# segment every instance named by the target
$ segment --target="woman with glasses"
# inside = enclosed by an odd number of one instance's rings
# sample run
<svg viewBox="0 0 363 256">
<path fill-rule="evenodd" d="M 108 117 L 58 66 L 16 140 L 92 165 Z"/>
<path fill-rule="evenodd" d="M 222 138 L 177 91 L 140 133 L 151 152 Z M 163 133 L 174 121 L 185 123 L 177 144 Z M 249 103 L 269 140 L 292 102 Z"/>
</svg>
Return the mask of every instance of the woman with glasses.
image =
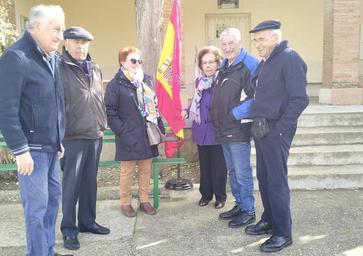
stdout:
<svg viewBox="0 0 363 256">
<path fill-rule="evenodd" d="M 142 66 L 141 51 L 134 47 L 127 47 L 120 50 L 118 56 L 120 67 L 119 71 L 107 86 L 105 98 L 107 116 L 109 126 L 115 134 L 116 144 L 116 149 L 115 160 L 121 161 L 120 168 L 120 191 L 121 209 L 123 214 L 128 217 L 135 217 L 136 213 L 131 203 L 132 199 L 131 187 L 136 165 L 138 172 L 138 187 L 140 206 L 140 210 L 150 215 L 156 214 L 155 208 L 148 202 L 149 184 L 152 166 L 152 158 L 158 156 L 158 150 L 157 145 L 150 145 L 146 130 L 146 122 L 151 122 L 158 126 L 159 115 L 156 105 L 156 99 L 155 94 L 152 89 L 152 82 L 150 77 L 143 73 Z"/>
<path fill-rule="evenodd" d="M 192 135 L 193 141 L 197 144 L 200 167 L 200 188 L 201 198 L 199 201 L 199 206 L 207 206 L 214 196 L 216 200 L 214 206 L 218 209 L 224 207 L 226 199 L 226 187 L 227 171 L 223 154 L 222 146 L 216 143 L 214 138 L 215 134 L 209 110 L 212 97 L 212 87 L 217 76 L 219 66 L 222 60 L 222 54 L 220 50 L 213 46 L 208 46 L 201 49 L 198 54 L 197 58 L 199 70 L 199 74 L 195 83 L 195 95 L 189 108 L 182 111 L 182 119 L 189 118 L 193 120 L 192 129 Z"/>
</svg>

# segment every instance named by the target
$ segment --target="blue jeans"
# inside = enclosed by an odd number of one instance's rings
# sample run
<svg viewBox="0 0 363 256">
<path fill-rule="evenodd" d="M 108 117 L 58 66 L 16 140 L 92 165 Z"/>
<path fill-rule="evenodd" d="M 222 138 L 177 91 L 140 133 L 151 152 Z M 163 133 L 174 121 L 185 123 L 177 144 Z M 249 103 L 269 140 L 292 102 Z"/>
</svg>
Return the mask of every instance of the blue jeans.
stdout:
<svg viewBox="0 0 363 256">
<path fill-rule="evenodd" d="M 253 185 L 253 178 L 251 164 L 250 166 L 251 147 L 250 143 L 238 142 L 230 142 L 228 143 L 222 143 L 223 151 L 228 171 L 232 195 L 234 196 L 236 203 L 241 210 L 248 212 L 254 212 L 255 210 L 254 204 Z"/>
<path fill-rule="evenodd" d="M 21 197 L 24 210 L 25 223 L 26 227 L 27 251 L 26 255 L 33 256 L 54 256 L 55 238 L 55 228 L 56 220 L 61 193 L 60 175 L 59 172 L 60 170 L 58 157 L 58 153 L 36 152 L 30 152 L 34 162 L 34 168 L 33 172 L 30 176 L 26 175 L 18 175 L 19 180 L 20 192 Z"/>
</svg>

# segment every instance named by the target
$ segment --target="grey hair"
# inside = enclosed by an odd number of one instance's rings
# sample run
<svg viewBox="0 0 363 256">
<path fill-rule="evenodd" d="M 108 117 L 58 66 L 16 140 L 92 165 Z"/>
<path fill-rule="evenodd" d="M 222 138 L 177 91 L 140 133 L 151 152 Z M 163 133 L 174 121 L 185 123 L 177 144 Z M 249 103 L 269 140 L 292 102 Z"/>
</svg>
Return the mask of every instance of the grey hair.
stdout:
<svg viewBox="0 0 363 256">
<path fill-rule="evenodd" d="M 34 28 L 34 24 L 37 22 L 43 22 L 47 20 L 51 17 L 60 17 L 64 19 L 65 16 L 62 7 L 58 5 L 38 5 L 31 8 L 29 16 L 29 20 L 26 28 L 28 32 L 31 32 Z"/>
<path fill-rule="evenodd" d="M 281 41 L 282 35 L 281 29 L 271 29 L 271 35 L 277 35 L 278 39 L 278 43 L 282 42 Z"/>
<path fill-rule="evenodd" d="M 235 28 L 228 28 L 224 30 L 220 35 L 220 39 L 222 39 L 222 37 L 224 37 L 228 35 L 232 35 L 236 40 L 239 43 L 241 40 L 241 34 L 239 30 Z"/>
</svg>

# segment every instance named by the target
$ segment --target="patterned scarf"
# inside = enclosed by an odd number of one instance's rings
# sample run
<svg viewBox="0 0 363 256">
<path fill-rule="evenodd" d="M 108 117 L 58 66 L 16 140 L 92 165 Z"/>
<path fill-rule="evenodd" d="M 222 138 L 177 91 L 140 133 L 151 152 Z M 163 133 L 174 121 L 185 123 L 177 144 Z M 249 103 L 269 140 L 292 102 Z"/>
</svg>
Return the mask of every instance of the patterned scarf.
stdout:
<svg viewBox="0 0 363 256">
<path fill-rule="evenodd" d="M 122 66 L 121 65 L 121 70 L 129 81 L 137 88 L 140 86 L 143 81 L 144 77 L 144 74 L 142 68 L 137 69 L 135 73 L 128 70 Z"/>
<path fill-rule="evenodd" d="M 159 117 L 159 113 L 157 107 L 157 99 L 155 94 L 153 90 L 147 85 L 143 82 L 144 74 L 142 68 L 140 68 L 134 73 L 127 70 L 123 67 L 121 67 L 122 72 L 123 72 L 128 80 L 136 87 L 136 91 L 138 104 L 138 108 L 141 114 L 147 121 L 155 123 L 157 126 L 157 118 Z"/>
<path fill-rule="evenodd" d="M 194 121 L 199 124 L 201 123 L 200 112 L 200 103 L 202 96 L 203 91 L 209 89 L 212 85 L 216 77 L 217 77 L 218 71 L 215 74 L 209 77 L 202 75 L 198 76 L 196 80 L 197 86 L 195 90 L 195 94 L 190 107 L 189 112 L 189 117 Z"/>
</svg>

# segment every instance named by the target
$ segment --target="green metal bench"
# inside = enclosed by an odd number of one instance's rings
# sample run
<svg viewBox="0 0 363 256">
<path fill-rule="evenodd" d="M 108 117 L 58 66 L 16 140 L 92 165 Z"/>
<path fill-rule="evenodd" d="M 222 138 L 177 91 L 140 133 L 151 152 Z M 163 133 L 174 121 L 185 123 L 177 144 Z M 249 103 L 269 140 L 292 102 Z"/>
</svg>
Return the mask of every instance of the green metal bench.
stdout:
<svg viewBox="0 0 363 256">
<path fill-rule="evenodd" d="M 16 164 L 2 164 L 1 162 L 0 167 L 0 171 L 12 171 L 17 170 L 17 168 Z M 6 143 L 5 142 L 3 136 L 0 131 L 0 147 L 6 147 Z"/>
<path fill-rule="evenodd" d="M 170 165 L 182 164 L 187 163 L 185 159 L 180 157 L 172 158 L 167 158 L 157 157 L 152 159 L 152 165 L 153 187 L 153 193 L 154 195 L 153 200 L 153 204 L 155 208 L 159 208 L 159 174 L 161 166 Z M 120 161 L 104 160 L 106 161 L 100 161 L 99 166 L 100 169 L 105 168 L 120 168 Z M 111 130 L 107 130 L 104 132 L 103 143 L 115 143 L 115 136 Z M 17 170 L 16 164 L 0 164 L 0 171 L 13 171 Z M 6 146 L 4 139 L 2 134 L 0 132 L 0 146 Z M 164 139 L 170 141 L 176 140 L 176 137 L 167 137 Z"/>
</svg>

